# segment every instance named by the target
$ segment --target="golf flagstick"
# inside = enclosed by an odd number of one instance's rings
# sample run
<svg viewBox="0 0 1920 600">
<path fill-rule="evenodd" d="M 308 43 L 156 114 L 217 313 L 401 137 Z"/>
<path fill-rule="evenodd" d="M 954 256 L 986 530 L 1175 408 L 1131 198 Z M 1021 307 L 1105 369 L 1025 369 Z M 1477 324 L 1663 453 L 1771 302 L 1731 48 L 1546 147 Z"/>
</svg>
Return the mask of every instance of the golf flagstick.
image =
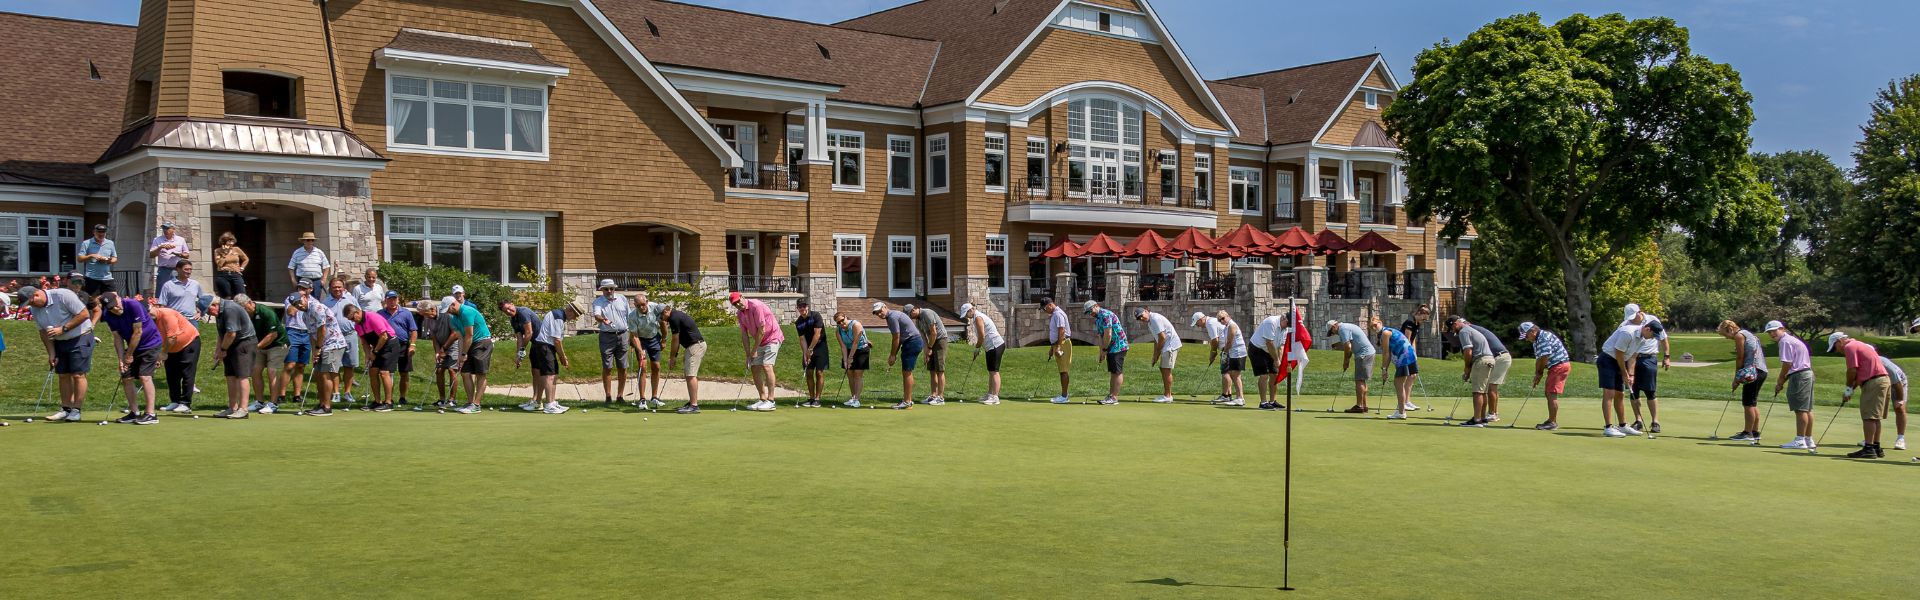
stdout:
<svg viewBox="0 0 1920 600">
<path fill-rule="evenodd" d="M 1283 583 L 1280 589 L 1284 591 L 1291 591 L 1290 580 L 1290 520 L 1291 482 L 1292 415 L 1294 411 L 1284 410 L 1286 414 L 1284 427 L 1285 433 L 1284 445 L 1283 478 Z M 1287 401 L 1290 406 L 1295 403 L 1293 388 L 1289 387 L 1286 393 Z M 1289 298 L 1289 313 L 1297 308 L 1297 299 Z M 1287 342 L 1290 351 L 1293 341 L 1294 330 L 1290 329 Z"/>
</svg>

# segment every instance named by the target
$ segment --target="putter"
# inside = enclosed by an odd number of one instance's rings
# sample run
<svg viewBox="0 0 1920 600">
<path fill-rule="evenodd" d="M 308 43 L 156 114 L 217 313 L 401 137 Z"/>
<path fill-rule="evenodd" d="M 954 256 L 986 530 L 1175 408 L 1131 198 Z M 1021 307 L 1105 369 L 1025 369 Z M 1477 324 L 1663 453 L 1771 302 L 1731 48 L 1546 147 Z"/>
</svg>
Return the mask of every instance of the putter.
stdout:
<svg viewBox="0 0 1920 600">
<path fill-rule="evenodd" d="M 1778 392 L 1773 397 L 1763 418 L 1761 430 L 1765 430 L 1765 425 L 1770 419 L 1770 415 L 1773 408 L 1778 402 Z M 1751 445 L 1759 445 L 1757 440 Z"/>
<path fill-rule="evenodd" d="M 1813 448 L 1808 449 L 1809 454 L 1818 454 L 1817 449 L 1824 440 L 1825 435 L 1830 431 L 1839 414 L 1844 410 L 1848 398 L 1843 398 L 1843 402 L 1839 406 L 1836 411 L 1830 419 L 1828 425 L 1824 428 L 1820 437 L 1816 440 Z"/>
<path fill-rule="evenodd" d="M 1732 392 L 1730 389 L 1729 398 L 1723 405 L 1723 410 L 1712 434 L 1710 436 L 1710 440 L 1719 440 L 1718 431 L 1724 421 L 1725 414 L 1733 400 Z"/>
<path fill-rule="evenodd" d="M 1528 387 L 1523 393 L 1523 401 L 1519 409 L 1514 415 L 1508 426 L 1509 429 L 1513 429 L 1521 421 L 1520 417 L 1524 412 L 1525 407 L 1530 400 L 1532 387 Z"/>
<path fill-rule="evenodd" d="M 1416 383 L 1420 387 L 1424 405 L 1427 412 L 1434 412 L 1435 410 L 1432 404 L 1431 397 L 1424 385 L 1424 376 L 1420 374 L 1414 375 Z"/>
<path fill-rule="evenodd" d="M 1449 413 L 1449 414 L 1442 422 L 1449 425 L 1451 421 L 1457 413 L 1457 408 L 1463 397 L 1459 396 L 1456 396 L 1456 401 Z"/>
<path fill-rule="evenodd" d="M 33 415 L 38 415 L 42 409 L 44 402 L 50 395 L 55 377 L 54 370 L 50 367 L 47 371 L 40 394 L 36 398 L 36 403 L 33 410 Z"/>
</svg>

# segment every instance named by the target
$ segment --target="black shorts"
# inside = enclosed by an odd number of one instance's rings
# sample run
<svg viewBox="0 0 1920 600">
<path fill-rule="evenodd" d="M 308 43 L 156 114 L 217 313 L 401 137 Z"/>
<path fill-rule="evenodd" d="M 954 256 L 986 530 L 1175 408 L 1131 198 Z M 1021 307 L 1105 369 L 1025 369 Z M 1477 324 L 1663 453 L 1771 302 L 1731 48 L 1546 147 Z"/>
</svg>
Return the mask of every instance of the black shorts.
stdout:
<svg viewBox="0 0 1920 600">
<path fill-rule="evenodd" d="M 1757 406 L 1758 401 L 1761 389 L 1766 382 L 1768 373 L 1764 370 L 1759 370 L 1755 380 L 1742 385 L 1741 394 L 1741 402 L 1744 407 L 1753 407 Z"/>
<path fill-rule="evenodd" d="M 1236 372 L 1240 372 L 1245 370 L 1246 357 L 1226 357 L 1221 360 L 1220 367 L 1220 372 L 1223 374 Z"/>
<path fill-rule="evenodd" d="M 1003 344 L 985 352 L 987 371 L 991 373 L 998 373 L 1001 369 L 1002 359 L 1007 345 Z"/>
<path fill-rule="evenodd" d="M 1405 365 L 1394 364 L 1395 378 L 1401 378 L 1419 375 L 1419 364 L 1416 359 L 1415 362 Z"/>
<path fill-rule="evenodd" d="M 558 356 L 554 345 L 541 342 L 533 342 L 529 351 L 529 360 L 532 373 L 536 376 L 558 375 L 559 370 Z"/>
<path fill-rule="evenodd" d="M 1107 371 L 1111 374 L 1118 374 L 1124 372 L 1124 368 L 1127 350 L 1122 350 L 1117 352 L 1109 352 L 1104 354 Z"/>
<path fill-rule="evenodd" d="M 54 373 L 63 375 L 87 374 L 90 370 L 95 338 L 90 334 L 84 333 L 73 338 L 53 341 L 54 351 L 57 357 L 54 366 Z"/>
<path fill-rule="evenodd" d="M 242 378 L 251 377 L 255 371 L 254 366 L 258 350 L 256 341 L 253 337 L 235 341 L 232 348 L 227 352 L 223 363 L 225 376 L 230 377 Z"/>
<path fill-rule="evenodd" d="M 475 342 L 468 350 L 466 360 L 461 371 L 468 374 L 485 375 L 488 371 L 491 353 L 495 343 L 490 339 Z"/>
<path fill-rule="evenodd" d="M 830 353 L 826 343 L 816 344 L 811 353 L 803 357 L 803 369 L 813 371 L 823 371 L 829 369 L 830 359 Z"/>
<path fill-rule="evenodd" d="M 97 297 L 102 294 L 113 290 L 114 280 L 110 279 L 98 279 L 86 278 L 83 282 L 82 291 L 89 296 Z"/>
<path fill-rule="evenodd" d="M 657 334 L 652 337 L 635 337 L 640 343 L 642 357 L 647 361 L 658 362 L 663 348 L 663 339 L 661 335 Z"/>
<path fill-rule="evenodd" d="M 848 370 L 866 371 L 870 369 L 870 347 L 856 350 L 848 362 L 849 365 Z"/>
<path fill-rule="evenodd" d="M 413 372 L 413 354 L 411 346 L 401 345 L 394 364 L 394 372 L 405 374 Z"/>
<path fill-rule="evenodd" d="M 132 360 L 128 367 L 121 372 L 121 379 L 130 379 L 144 377 L 152 377 L 159 362 L 163 350 L 159 345 L 146 350 L 135 350 L 132 354 Z"/>
<path fill-rule="evenodd" d="M 1634 367 L 1635 380 L 1632 391 L 1636 398 L 1644 393 L 1648 398 L 1655 398 L 1658 388 L 1658 379 L 1659 373 L 1658 362 L 1655 356 L 1650 354 L 1643 354 L 1636 357 Z"/>
<path fill-rule="evenodd" d="M 382 371 L 391 373 L 395 371 L 401 354 L 406 350 L 402 344 L 390 339 L 380 351 L 373 353 L 367 362 L 369 369 Z"/>
<path fill-rule="evenodd" d="M 1250 347 L 1248 357 L 1252 365 L 1252 369 L 1256 377 L 1277 374 L 1277 367 L 1272 356 L 1266 352 L 1264 348 L 1256 347 Z"/>
<path fill-rule="evenodd" d="M 1611 354 L 1602 353 L 1596 360 L 1596 367 L 1600 389 L 1610 391 L 1624 391 L 1624 376 L 1621 366 Z"/>
</svg>

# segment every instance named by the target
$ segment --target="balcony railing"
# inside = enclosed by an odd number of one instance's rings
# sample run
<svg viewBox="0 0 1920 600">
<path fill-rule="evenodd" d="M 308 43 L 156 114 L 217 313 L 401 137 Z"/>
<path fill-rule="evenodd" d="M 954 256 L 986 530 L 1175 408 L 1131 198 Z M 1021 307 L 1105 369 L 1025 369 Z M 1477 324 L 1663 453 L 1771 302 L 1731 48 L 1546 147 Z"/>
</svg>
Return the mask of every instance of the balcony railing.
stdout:
<svg viewBox="0 0 1920 600">
<path fill-rule="evenodd" d="M 1189 298 L 1197 300 L 1221 300 L 1234 298 L 1236 286 L 1235 276 L 1227 275 L 1221 276 L 1205 276 L 1197 278 L 1189 290 Z"/>
<path fill-rule="evenodd" d="M 1337 201 L 1329 201 L 1327 204 L 1327 217 L 1326 219 L 1328 223 L 1348 223 L 1346 203 Z"/>
<path fill-rule="evenodd" d="M 1019 300 L 1028 303 L 1037 303 L 1043 298 L 1050 296 L 1052 292 L 1050 288 L 1050 278 L 1046 277 L 1028 277 L 1026 286 L 1027 296 L 1024 300 Z"/>
<path fill-rule="evenodd" d="M 1201 197 L 1192 190 L 1183 190 L 1176 198 L 1146 197 L 1144 182 L 1085 178 L 1077 180 L 1064 177 L 1028 177 L 1016 183 L 1012 201 L 1021 204 L 1066 204 L 1109 205 L 1144 208 L 1166 208 L 1204 210 L 1211 211 L 1213 204 L 1210 197 Z"/>
<path fill-rule="evenodd" d="M 729 188 L 775 191 L 789 191 L 802 192 L 806 191 L 805 178 L 805 165 L 791 165 L 748 161 L 740 168 L 730 170 L 727 175 L 727 184 Z"/>
<path fill-rule="evenodd" d="M 1299 289 L 1297 275 L 1292 273 L 1281 273 L 1274 276 L 1272 282 L 1272 297 L 1281 299 L 1298 297 Z"/>
<path fill-rule="evenodd" d="M 1141 301 L 1156 301 L 1171 300 L 1175 298 L 1175 288 L 1173 276 L 1169 274 L 1149 274 L 1141 276 L 1139 286 L 1139 296 Z"/>
<path fill-rule="evenodd" d="M 1328 288 L 1329 297 L 1337 299 L 1363 299 L 1367 297 L 1365 285 L 1360 273 L 1351 271 L 1331 278 Z"/>
<path fill-rule="evenodd" d="M 799 276 L 730 275 L 728 278 L 730 290 L 745 293 L 799 293 L 802 288 Z"/>
<path fill-rule="evenodd" d="M 593 278 L 596 284 L 602 280 L 612 280 L 620 291 L 638 291 L 648 284 L 653 285 L 675 283 L 691 285 L 695 284 L 695 275 L 691 273 L 659 273 L 637 272 L 598 272 L 593 274 Z"/>
</svg>

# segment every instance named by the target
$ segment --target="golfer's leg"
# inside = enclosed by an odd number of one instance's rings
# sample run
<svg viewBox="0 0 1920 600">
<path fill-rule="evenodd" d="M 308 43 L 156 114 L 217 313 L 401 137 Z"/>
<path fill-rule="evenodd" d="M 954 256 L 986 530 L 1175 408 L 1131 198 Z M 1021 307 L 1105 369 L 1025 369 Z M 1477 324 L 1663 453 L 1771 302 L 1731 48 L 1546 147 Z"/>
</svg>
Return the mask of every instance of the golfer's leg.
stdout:
<svg viewBox="0 0 1920 600">
<path fill-rule="evenodd" d="M 1648 415 L 1649 419 L 1648 424 L 1654 424 L 1659 423 L 1660 419 L 1658 413 L 1657 401 L 1653 393 L 1649 392 L 1647 398 Z M 1752 410 L 1757 417 L 1758 414 L 1757 409 Z M 1755 429 L 1757 430 L 1758 421 L 1756 421 Z"/>
<path fill-rule="evenodd" d="M 1486 413 L 1490 414 L 1498 414 L 1499 390 L 1499 384 L 1488 384 Z"/>
<path fill-rule="evenodd" d="M 71 406 L 76 409 L 84 410 L 84 402 L 89 386 L 89 382 L 85 374 L 77 374 L 68 376 L 73 380 Z"/>
<path fill-rule="evenodd" d="M 1557 423 L 1558 419 L 1559 403 L 1559 395 L 1548 393 L 1546 397 L 1549 413 L 1549 417 L 1546 422 Z"/>
<path fill-rule="evenodd" d="M 1356 403 L 1362 408 L 1368 408 L 1368 400 L 1369 386 L 1367 382 L 1363 381 L 1356 381 L 1355 385 Z"/>
<path fill-rule="evenodd" d="M 1172 389 L 1173 385 L 1173 369 L 1163 368 L 1161 371 L 1163 383 L 1163 395 L 1169 397 L 1173 395 Z"/>
<path fill-rule="evenodd" d="M 1642 420 L 1642 414 L 1640 396 L 1640 391 L 1632 391 L 1630 398 L 1633 414 L 1636 421 Z M 1623 416 L 1621 421 L 1625 423 Z"/>
<path fill-rule="evenodd" d="M 155 413 L 156 389 L 154 379 L 150 376 L 145 376 L 140 378 L 146 403 L 146 413 L 151 414 Z"/>
<path fill-rule="evenodd" d="M 132 378 L 123 378 L 121 382 L 129 413 L 134 414 L 141 414 L 137 405 L 136 388 L 136 380 Z"/>
<path fill-rule="evenodd" d="M 1068 396 L 1070 373 L 1063 372 L 1059 374 L 1060 386 L 1060 396 Z"/>
</svg>

